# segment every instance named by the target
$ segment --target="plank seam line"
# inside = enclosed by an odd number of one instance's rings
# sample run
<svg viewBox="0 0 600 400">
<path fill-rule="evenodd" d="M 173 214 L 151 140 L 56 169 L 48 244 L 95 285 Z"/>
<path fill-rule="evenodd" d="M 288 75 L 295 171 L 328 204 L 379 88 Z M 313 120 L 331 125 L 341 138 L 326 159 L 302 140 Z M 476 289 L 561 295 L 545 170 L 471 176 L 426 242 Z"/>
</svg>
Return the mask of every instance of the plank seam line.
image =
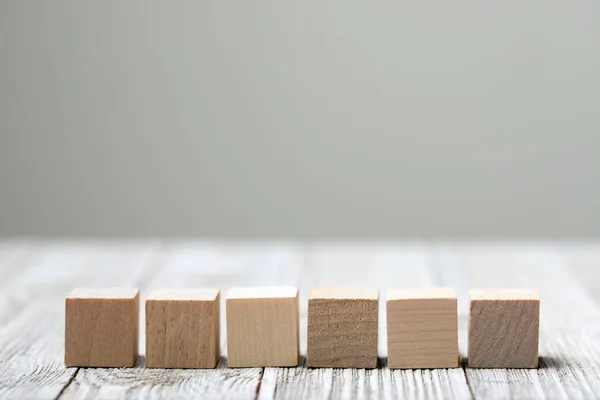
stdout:
<svg viewBox="0 0 600 400">
<path fill-rule="evenodd" d="M 471 386 L 469 378 L 466 370 L 467 366 L 466 364 L 467 362 L 465 358 L 461 357 L 461 368 L 462 368 L 466 383 L 469 390 L 470 396 L 471 394 L 471 399 L 475 399 L 475 397 L 473 389 Z"/>
<path fill-rule="evenodd" d="M 260 392 L 260 390 L 263 378 L 266 368 L 262 368 L 261 374 L 259 378 L 259 379 L 255 393 L 255 400 L 257 400 L 259 396 Z"/>
<path fill-rule="evenodd" d="M 73 383 L 77 376 L 80 369 L 81 368 L 77 368 L 67 383 L 61 390 L 55 398 L 54 400 L 58 400 L 62 396 L 69 386 Z"/>
</svg>

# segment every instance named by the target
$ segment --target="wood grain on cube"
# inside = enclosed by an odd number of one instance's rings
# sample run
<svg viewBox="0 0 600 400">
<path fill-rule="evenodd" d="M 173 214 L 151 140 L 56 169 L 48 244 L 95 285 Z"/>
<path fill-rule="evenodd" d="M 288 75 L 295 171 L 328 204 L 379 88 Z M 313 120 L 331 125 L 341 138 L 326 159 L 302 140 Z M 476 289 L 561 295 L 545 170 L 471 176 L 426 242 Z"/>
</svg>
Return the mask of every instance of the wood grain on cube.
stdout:
<svg viewBox="0 0 600 400">
<path fill-rule="evenodd" d="M 83 367 L 131 367 L 135 364 L 138 353 L 139 289 L 129 288 L 98 288 L 92 289 L 80 288 L 73 290 L 66 299 L 65 330 L 65 365 Z"/>
<path fill-rule="evenodd" d="M 538 368 L 539 320 L 540 302 L 537 292 L 531 289 L 490 289 L 486 290 L 470 290 L 469 346 L 468 363 L 471 368 Z"/>
<path fill-rule="evenodd" d="M 298 366 L 299 354 L 299 316 L 298 289 L 290 287 L 242 287 L 230 289 L 226 301 L 227 341 L 228 367 Z"/>
<path fill-rule="evenodd" d="M 219 360 L 219 304 L 220 298 L 219 289 L 162 289 L 153 291 L 148 297 L 146 303 L 146 367 L 153 368 L 215 368 Z"/>
<path fill-rule="evenodd" d="M 321 287 L 312 289 L 309 298 L 308 307 L 307 350 L 307 366 L 314 367 L 353 368 L 375 368 L 377 364 L 378 316 L 378 290 L 370 288 Z"/>
<path fill-rule="evenodd" d="M 387 318 L 388 364 L 389 368 L 419 369 L 432 368 L 457 368 L 459 360 L 458 347 L 458 330 L 457 299 L 455 291 L 451 288 L 424 288 L 420 289 L 398 289 L 389 291 L 387 297 Z"/>
</svg>

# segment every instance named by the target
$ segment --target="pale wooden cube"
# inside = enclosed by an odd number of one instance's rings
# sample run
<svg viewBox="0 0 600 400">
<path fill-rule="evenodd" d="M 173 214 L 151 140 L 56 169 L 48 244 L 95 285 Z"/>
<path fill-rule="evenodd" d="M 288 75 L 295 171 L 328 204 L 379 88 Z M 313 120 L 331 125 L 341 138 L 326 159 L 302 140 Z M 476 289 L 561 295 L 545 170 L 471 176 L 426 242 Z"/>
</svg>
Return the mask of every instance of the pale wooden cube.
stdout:
<svg viewBox="0 0 600 400">
<path fill-rule="evenodd" d="M 132 288 L 79 288 L 73 290 L 66 299 L 65 334 L 65 365 L 69 367 L 131 367 L 135 365 L 138 354 L 139 294 L 139 290 Z"/>
<path fill-rule="evenodd" d="M 308 300 L 307 366 L 314 367 L 353 368 L 376 368 L 378 357 L 377 351 L 378 339 L 378 300 L 379 296 L 378 289 L 364 288 L 321 287 L 312 289 Z"/>
<path fill-rule="evenodd" d="M 230 289 L 226 302 L 228 367 L 274 367 L 297 366 L 299 354 L 299 322 L 298 289 L 289 287 L 247 287 Z"/>
<path fill-rule="evenodd" d="M 457 299 L 455 291 L 451 288 L 424 288 L 420 289 L 398 289 L 389 291 L 387 297 L 388 368 L 417 369 L 444 368 L 457 368 L 459 364 L 458 337 Z"/>
<path fill-rule="evenodd" d="M 146 368 L 215 368 L 219 361 L 220 299 L 220 294 L 218 289 L 205 288 L 207 289 L 162 289 L 151 292 L 146 301 Z"/>
<path fill-rule="evenodd" d="M 468 365 L 472 368 L 538 368 L 538 362 L 539 322 L 540 300 L 536 291 L 532 289 L 489 289 L 485 290 L 470 290 L 469 346 Z"/>
</svg>

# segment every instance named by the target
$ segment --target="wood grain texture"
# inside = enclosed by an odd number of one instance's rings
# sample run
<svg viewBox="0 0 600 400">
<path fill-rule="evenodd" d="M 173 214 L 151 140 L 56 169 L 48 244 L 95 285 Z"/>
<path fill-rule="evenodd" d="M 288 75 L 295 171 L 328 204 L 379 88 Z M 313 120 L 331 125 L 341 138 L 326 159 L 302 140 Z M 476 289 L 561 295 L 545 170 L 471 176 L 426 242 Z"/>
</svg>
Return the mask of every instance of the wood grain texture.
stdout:
<svg viewBox="0 0 600 400">
<path fill-rule="evenodd" d="M 65 304 L 65 366 L 70 367 L 134 367 L 138 354 L 139 296 L 139 290 L 132 288 L 76 288 L 67 296 Z"/>
<path fill-rule="evenodd" d="M 593 399 L 600 393 L 600 354 L 597 347 L 600 334 L 600 310 L 596 296 L 599 244 L 588 243 L 585 250 L 563 250 L 564 244 L 524 243 L 481 243 L 456 245 L 409 243 L 366 244 L 362 243 L 314 243 L 303 246 L 296 243 L 225 244 L 217 242 L 178 242 L 156 247 L 156 243 L 64 242 L 32 242 L 14 252 L 9 248 L 0 284 L 0 398 L 54 398 L 62 392 L 61 398 L 240 398 L 244 399 L 299 398 L 340 398 L 519 399 L 528 398 Z M 535 287 L 541 295 L 539 369 L 478 369 L 390 370 L 387 366 L 386 316 L 384 307 L 380 307 L 379 351 L 381 368 L 370 370 L 355 369 L 267 368 L 227 369 L 225 359 L 213 370 L 164 370 L 143 368 L 143 357 L 133 369 L 66 369 L 63 364 L 64 297 L 73 287 L 89 285 L 90 281 L 104 286 L 128 284 L 142 288 L 142 296 L 152 288 L 214 286 L 224 289 L 245 284 L 300 286 L 301 346 L 306 344 L 307 297 L 311 286 L 368 284 L 384 291 L 392 287 L 452 286 L 457 290 L 459 311 L 459 348 L 463 356 L 467 354 L 468 290 L 472 287 Z M 226 349 L 226 335 L 222 335 L 222 354 Z"/>
<path fill-rule="evenodd" d="M 228 367 L 294 366 L 298 365 L 299 349 L 299 314 L 298 289 L 294 287 L 242 287 L 230 289 L 226 301 Z"/>
<path fill-rule="evenodd" d="M 190 398 L 219 399 L 223 398 L 254 399 L 262 377 L 262 368 L 234 369 L 226 368 L 226 360 L 222 357 L 217 368 L 204 370 L 188 369 L 158 369 L 144 368 L 144 357 L 140 357 L 135 369 L 80 369 L 76 377 L 64 392 L 62 398 L 144 398 L 169 399 Z M 251 282 L 256 283 L 256 271 L 260 269 L 269 277 L 282 276 L 280 268 L 293 267 L 299 260 L 294 246 L 276 244 L 256 245 L 225 244 L 200 242 L 178 242 L 171 244 L 150 263 L 144 275 L 144 281 L 136 284 L 142 289 L 142 302 L 152 290 L 166 287 L 193 288 L 205 286 L 219 286 L 225 290 L 229 287 Z M 145 348 L 145 335 L 140 335 L 141 349 Z M 225 307 L 221 307 L 221 320 L 224 320 Z M 221 353 L 225 353 L 226 343 L 222 341 Z M 145 325 L 145 313 L 141 313 L 142 325 Z M 263 282 L 274 283 L 267 278 Z M 227 338 L 222 334 L 221 339 Z"/>
<path fill-rule="evenodd" d="M 536 290 L 504 289 L 492 289 L 484 290 L 472 289 L 470 293 L 469 336 L 469 351 L 468 364 L 470 368 L 538 368 L 539 321 L 540 301 Z"/>
<path fill-rule="evenodd" d="M 262 368 L 228 369 L 225 357 L 221 359 L 216 369 L 157 369 L 144 367 L 144 357 L 140 357 L 135 368 L 84 368 L 80 369 L 75 379 L 60 398 L 63 399 L 205 399 L 209 400 L 230 399 L 246 399 L 251 400 L 255 398 L 258 387 L 262 374 Z"/>
<path fill-rule="evenodd" d="M 311 290 L 308 303 L 307 358 L 307 366 L 312 367 L 347 368 L 375 368 L 377 364 L 378 334 L 378 305 L 379 299 L 378 290 L 373 288 L 317 287 Z"/>
<path fill-rule="evenodd" d="M 149 294 L 146 303 L 146 368 L 215 368 L 219 360 L 220 304 L 220 294 L 219 289 L 166 289 L 156 290 Z"/>
<path fill-rule="evenodd" d="M 417 369 L 426 368 L 455 368 L 459 367 L 457 300 L 455 291 L 450 288 L 422 288 L 418 289 L 397 289 L 388 291 L 386 307 L 387 317 L 388 365 L 391 368 Z"/>
<path fill-rule="evenodd" d="M 125 245 L 121 244 L 105 245 L 85 241 L 75 242 L 49 241 L 32 246 L 14 264 L 20 269 L 12 274 L 8 285 L 0 291 L 1 304 L 8 307 L 3 309 L 3 323 L 0 329 L 0 398 L 56 398 L 75 375 L 77 369 L 64 367 L 64 309 L 65 295 L 74 287 L 93 284 L 105 286 L 127 283 L 133 284 L 154 250 L 147 245 Z"/>
<path fill-rule="evenodd" d="M 0 255 L 0 286 L 0 327 L 8 324 L 20 311 L 27 304 L 28 298 L 21 300 L 23 296 L 19 295 L 19 292 L 11 290 L 13 285 L 19 283 L 22 276 L 25 276 L 28 270 L 35 258 L 40 257 L 41 249 L 38 247 L 27 246 L 22 241 L 6 241 L 2 243 Z"/>
<path fill-rule="evenodd" d="M 349 398 L 364 399 L 414 399 L 468 399 L 472 397 L 462 369 L 410 370 L 389 370 L 385 356 L 387 352 L 385 308 L 379 307 L 379 353 L 382 357 L 380 367 L 375 369 L 344 369 L 322 368 L 265 368 L 258 399 L 345 399 Z M 300 278 L 301 295 L 305 300 L 301 302 L 301 332 L 306 332 L 307 310 L 307 297 L 312 287 L 337 285 L 352 286 L 358 284 L 379 288 L 384 292 L 391 286 L 399 286 L 398 282 L 408 286 L 438 286 L 427 247 L 417 243 L 401 244 L 367 244 L 361 243 L 343 244 L 327 243 L 308 246 L 305 251 L 304 264 Z M 286 275 L 281 275 L 282 283 L 288 283 Z"/>
<path fill-rule="evenodd" d="M 523 399 L 527 398 L 580 399 L 596 398 L 600 392 L 600 355 L 596 341 L 600 331 L 600 310 L 567 266 L 562 255 L 562 245 L 538 243 L 478 243 L 456 245 L 441 245 L 433 253 L 434 266 L 444 285 L 455 287 L 459 298 L 459 328 L 462 333 L 459 337 L 460 351 L 465 356 L 467 352 L 467 332 L 469 303 L 468 290 L 473 287 L 536 288 L 541 299 L 540 313 L 539 369 L 465 369 L 474 397 L 482 399 Z"/>
</svg>

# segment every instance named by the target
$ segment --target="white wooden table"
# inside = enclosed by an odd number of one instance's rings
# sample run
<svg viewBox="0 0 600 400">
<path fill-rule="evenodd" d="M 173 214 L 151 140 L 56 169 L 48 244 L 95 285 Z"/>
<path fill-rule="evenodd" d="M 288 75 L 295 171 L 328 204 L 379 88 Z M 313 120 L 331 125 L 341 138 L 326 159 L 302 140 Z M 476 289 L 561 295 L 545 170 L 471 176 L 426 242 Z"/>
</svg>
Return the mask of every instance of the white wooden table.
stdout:
<svg viewBox="0 0 600 400">
<path fill-rule="evenodd" d="M 325 243 L 259 243 L 144 241 L 43 241 L 6 239 L 0 242 L 0 398 L 20 399 L 25 398 L 238 398 L 242 399 L 301 398 L 457 398 L 461 399 L 530 398 L 595 398 L 600 396 L 600 243 Z M 150 289 L 158 287 L 217 286 L 225 291 L 233 285 L 298 285 L 301 290 L 301 352 L 305 353 L 307 295 L 309 288 L 317 284 L 374 285 L 381 289 L 379 354 L 381 367 L 374 370 L 285 368 L 226 369 L 224 358 L 216 370 L 153 370 L 144 368 L 144 356 L 140 356 L 137 367 L 128 369 L 78 369 L 63 367 L 64 297 L 75 286 L 131 285 L 142 289 L 142 301 Z M 467 357 L 468 288 L 473 287 L 536 287 L 541 295 L 540 368 L 536 370 L 478 370 L 463 368 L 444 370 L 389 370 L 386 365 L 384 297 L 388 287 L 453 286 L 459 293 L 459 338 L 461 355 Z M 226 355 L 224 324 L 222 322 L 222 352 Z M 144 337 L 141 329 L 140 352 L 144 350 Z"/>
</svg>

